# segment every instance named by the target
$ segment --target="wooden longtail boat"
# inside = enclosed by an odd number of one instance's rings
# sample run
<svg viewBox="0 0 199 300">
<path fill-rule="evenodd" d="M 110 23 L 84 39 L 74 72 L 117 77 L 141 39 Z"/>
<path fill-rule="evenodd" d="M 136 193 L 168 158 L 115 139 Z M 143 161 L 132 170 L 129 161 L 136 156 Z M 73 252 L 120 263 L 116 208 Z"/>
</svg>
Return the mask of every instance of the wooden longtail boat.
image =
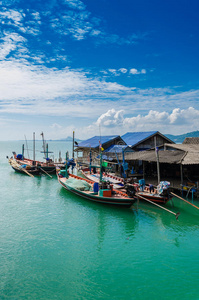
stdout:
<svg viewBox="0 0 199 300">
<path fill-rule="evenodd" d="M 170 194 L 170 183 L 166 181 L 161 181 L 163 182 L 160 182 L 156 189 L 154 187 L 150 192 L 150 186 L 145 186 L 143 190 L 139 190 L 139 187 L 137 187 L 136 197 L 141 200 L 145 199 L 148 200 L 149 200 L 155 203 L 161 204 L 165 204 L 174 197 Z"/>
<path fill-rule="evenodd" d="M 17 155 L 14 151 L 13 153 L 14 157 L 17 163 L 23 165 L 25 164 L 31 166 L 31 167 L 35 167 L 35 166 L 43 172 L 45 173 L 46 172 L 52 174 L 56 174 L 56 167 L 63 168 L 65 168 L 65 164 L 57 163 L 49 161 L 50 162 L 43 162 L 26 158 L 20 155 Z"/>
<path fill-rule="evenodd" d="M 142 201 L 144 198 L 158 204 L 165 204 L 174 197 L 169 193 L 169 183 L 165 186 L 164 190 L 163 188 L 158 190 L 158 188 L 154 188 L 153 191 L 150 191 L 150 184 L 149 186 L 145 185 L 143 190 L 141 190 L 139 183 L 127 184 L 124 183 L 124 179 L 114 175 L 108 173 L 104 173 L 103 176 L 103 180 L 108 181 L 113 184 L 114 188 L 122 191 L 126 193 L 130 196 L 134 193 L 136 198 Z M 90 172 L 89 168 L 81 169 L 81 173 L 88 179 L 94 182 L 99 182 L 99 175 L 98 173 L 94 174 L 95 173 Z"/>
<path fill-rule="evenodd" d="M 83 198 L 99 203 L 114 205 L 130 207 L 131 205 L 135 203 L 136 199 L 130 197 L 125 193 L 118 190 L 113 189 L 109 188 L 99 188 L 98 190 L 98 183 L 83 178 L 72 174 L 67 174 L 69 173 L 65 170 L 60 170 L 57 174 L 58 180 L 61 185 L 67 190 Z M 71 183 L 71 179 L 73 179 L 72 181 Z"/>
<path fill-rule="evenodd" d="M 147 192 L 148 191 L 144 192 L 138 191 L 140 192 L 137 192 L 135 196 L 140 200 L 144 200 L 142 199 L 144 198 L 151 201 L 155 203 L 161 204 L 165 204 L 170 200 L 172 199 L 172 195 L 171 197 L 159 195 L 159 194 Z"/>
<path fill-rule="evenodd" d="M 17 172 L 22 174 L 26 174 L 32 177 L 34 177 L 34 175 L 39 175 L 41 174 L 41 170 L 36 167 L 37 166 L 32 167 L 28 165 L 24 164 L 24 165 L 18 163 L 15 159 L 11 158 L 10 157 L 9 161 L 8 161 L 12 168 Z"/>
</svg>

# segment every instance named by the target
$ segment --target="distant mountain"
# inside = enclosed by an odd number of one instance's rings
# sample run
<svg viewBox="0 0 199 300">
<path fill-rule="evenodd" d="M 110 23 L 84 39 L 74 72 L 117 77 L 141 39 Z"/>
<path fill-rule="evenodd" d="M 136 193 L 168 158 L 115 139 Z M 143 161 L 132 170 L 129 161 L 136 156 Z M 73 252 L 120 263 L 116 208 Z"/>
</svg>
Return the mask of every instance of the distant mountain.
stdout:
<svg viewBox="0 0 199 300">
<path fill-rule="evenodd" d="M 57 141 L 63 141 L 72 142 L 73 140 L 73 138 L 69 136 L 67 138 L 56 140 Z M 74 140 L 78 142 L 82 140 L 75 138 L 76 139 Z"/>
<path fill-rule="evenodd" d="M 176 143 L 182 143 L 186 137 L 199 137 L 199 131 L 192 131 L 194 132 L 185 133 L 187 134 L 177 135 L 165 134 L 165 136 L 171 140 Z"/>
</svg>

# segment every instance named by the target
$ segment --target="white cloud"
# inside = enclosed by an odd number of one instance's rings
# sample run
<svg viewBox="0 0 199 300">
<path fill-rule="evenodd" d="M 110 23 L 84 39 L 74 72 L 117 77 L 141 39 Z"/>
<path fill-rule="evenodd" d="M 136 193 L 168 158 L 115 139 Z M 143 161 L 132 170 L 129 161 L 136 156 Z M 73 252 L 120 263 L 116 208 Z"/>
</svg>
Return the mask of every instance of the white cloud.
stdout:
<svg viewBox="0 0 199 300">
<path fill-rule="evenodd" d="M 15 26 L 20 27 L 21 25 L 21 23 L 25 15 L 20 11 L 11 9 L 10 10 L 3 8 L 2 9 L 0 12 L 0 17 L 1 21 L 5 24 L 11 25 L 12 24 Z"/>
<path fill-rule="evenodd" d="M 31 65 L 24 61 L 18 61 L 14 60 L 9 61 L 0 62 L 0 80 L 1 84 L 0 91 L 0 101 L 1 113 L 16 113 L 32 115 L 37 114 L 61 116 L 68 115 L 87 117 L 90 115 L 97 118 L 106 111 L 113 109 L 113 101 L 116 108 L 117 106 L 117 111 L 126 110 L 129 115 L 135 115 L 136 112 L 143 113 L 151 112 L 148 117 L 148 121 L 154 118 L 159 119 L 154 114 L 161 105 L 163 112 L 178 107 L 184 107 L 186 111 L 190 105 L 194 107 L 198 98 L 199 101 L 199 90 L 194 90 L 178 93 L 174 90 L 166 88 L 160 89 L 148 89 L 142 90 L 134 88 L 129 88 L 114 82 L 108 82 L 87 76 L 82 70 L 76 71 L 66 68 L 62 70 L 52 69 L 44 67 Z M 177 122 L 176 117 L 179 113 L 174 111 L 170 118 L 173 124 Z M 157 113 L 160 119 L 161 114 Z"/>
<path fill-rule="evenodd" d="M 39 12 L 32 10 L 28 11 L 28 9 L 25 14 L 22 9 L 20 10 L 16 10 L 12 9 L 2 8 L 2 10 L 0 13 L 0 20 L 6 30 L 10 30 L 10 28 L 16 29 L 16 28 L 22 33 L 24 33 L 32 35 L 38 35 L 40 33 L 41 17 L 39 13 Z M 26 16 L 27 18 L 28 21 L 26 21 Z"/>
<path fill-rule="evenodd" d="M 188 109 L 182 110 L 178 108 L 173 109 L 171 113 L 164 111 L 154 111 L 150 110 L 147 114 L 138 114 L 132 117 L 125 117 L 124 113 L 128 113 L 128 111 L 122 111 L 124 110 L 116 111 L 115 109 L 111 109 L 101 115 L 93 124 L 86 127 L 75 128 L 75 132 L 79 137 L 88 138 L 94 135 L 100 130 L 102 135 L 107 135 L 116 134 L 121 135 L 129 131 L 131 132 L 148 131 L 159 131 L 164 134 L 182 134 L 191 131 L 195 131 L 199 129 L 199 110 L 189 107 Z M 175 124 L 173 123 L 175 119 Z"/>
<path fill-rule="evenodd" d="M 17 10 L 6 7 L 3 7 L 0 13 L 0 23 L 7 29 L 16 29 L 23 34 L 26 34 L 37 37 L 42 33 L 42 24 L 47 24 L 45 30 L 53 30 L 56 34 L 64 36 L 67 35 L 76 40 L 80 41 L 90 37 L 92 37 L 94 42 L 98 44 L 107 43 L 123 45 L 124 44 L 130 44 L 137 43 L 138 40 L 145 38 L 145 34 L 139 35 L 133 35 L 125 37 L 122 37 L 116 34 L 106 32 L 103 28 L 103 23 L 101 19 L 92 15 L 87 9 L 86 5 L 81 0 L 63 0 L 59 9 L 57 8 L 60 4 L 56 1 L 49 4 L 49 10 L 47 11 L 45 6 L 40 12 L 32 9 L 27 9 L 25 10 L 21 9 Z M 56 14 L 52 13 L 55 6 L 56 8 Z"/>
<path fill-rule="evenodd" d="M 142 74 L 146 74 L 146 70 L 144 69 L 142 69 L 140 73 Z"/>
<path fill-rule="evenodd" d="M 188 109 L 180 109 L 178 108 L 174 109 L 169 117 L 170 124 L 178 126 L 180 126 L 183 124 L 184 126 L 192 124 L 194 126 L 198 126 L 199 122 L 199 110 L 194 109 L 193 107 L 189 107 Z"/>
<path fill-rule="evenodd" d="M 120 76 L 122 74 L 126 74 L 128 71 L 128 69 L 124 68 L 115 69 L 111 68 L 107 70 L 108 71 L 101 71 L 105 73 L 106 72 L 107 75 L 109 71 L 110 74 L 111 72 L 111 75 L 118 76 Z M 138 69 L 133 68 L 129 70 L 129 74 L 135 75 L 142 74 L 146 74 L 146 71 L 147 70 L 143 69 L 140 71 L 136 70 Z"/>
<path fill-rule="evenodd" d="M 91 36 L 99 36 L 101 33 L 101 31 L 96 29 L 92 29 L 90 33 Z"/>
<path fill-rule="evenodd" d="M 69 5 L 70 7 L 79 9 L 80 10 L 86 9 L 85 8 L 85 6 L 83 2 L 79 0 L 65 0 L 65 3 Z"/>
<path fill-rule="evenodd" d="M 138 70 L 134 68 L 130 69 L 129 73 L 135 75 L 135 74 L 139 74 Z"/>
<path fill-rule="evenodd" d="M 146 74 L 146 70 L 145 69 L 141 69 L 141 71 L 139 71 L 135 68 L 131 68 L 133 69 L 130 69 L 129 73 L 133 75 L 144 74 Z"/>
<path fill-rule="evenodd" d="M 82 70 L 77 71 L 66 68 L 62 70 L 31 65 L 24 60 L 19 61 L 15 60 L 0 62 L 0 116 L 9 118 L 10 114 L 16 116 L 22 120 L 29 116 L 29 120 L 35 116 L 39 116 L 52 118 L 51 124 L 60 124 L 59 119 L 63 116 L 65 121 L 69 118 L 75 118 L 74 128 L 77 133 L 87 137 L 94 135 L 99 125 L 102 127 L 102 134 L 122 134 L 128 131 L 139 131 L 158 130 L 164 133 L 182 133 L 199 129 L 199 112 L 196 105 L 199 103 L 199 90 L 193 90 L 182 92 L 178 92 L 171 88 L 145 89 L 128 88 L 115 82 L 107 82 L 91 76 Z M 58 125 L 52 125 L 51 129 L 62 134 L 67 126 L 64 122 L 61 129 Z M 21 36 L 14 36 L 13 40 L 20 43 Z M 2 119 L 5 124 L 6 119 Z"/>
<path fill-rule="evenodd" d="M 7 33 L 0 39 L 4 42 L 0 45 L 0 59 L 3 60 L 9 55 L 10 55 L 12 51 L 15 51 L 16 54 L 15 55 L 20 53 L 27 52 L 27 50 L 25 46 L 24 48 L 24 44 L 26 41 L 27 40 L 20 35 L 16 33 L 7 34 Z"/>
<path fill-rule="evenodd" d="M 114 75 L 117 75 L 117 70 L 115 69 L 108 69 L 108 71 Z"/>
<path fill-rule="evenodd" d="M 58 128 L 58 130 L 62 128 L 62 126 L 56 123 L 52 124 L 50 127 L 53 129 L 57 130 Z"/>
<path fill-rule="evenodd" d="M 127 73 L 128 70 L 125 68 L 120 68 L 119 71 L 124 74 Z"/>
<path fill-rule="evenodd" d="M 98 126 L 102 125 L 106 127 L 118 126 L 122 124 L 123 124 L 123 115 L 124 111 L 123 110 L 117 111 L 114 109 L 110 109 L 112 110 L 109 110 L 105 113 L 100 116 L 97 121 L 96 124 Z"/>
<path fill-rule="evenodd" d="M 175 108 L 171 113 L 164 111 L 156 111 L 150 110 L 147 114 L 143 115 L 139 114 L 135 116 L 131 117 L 124 117 L 124 111 L 117 111 L 114 109 L 109 110 L 98 118 L 96 125 L 100 125 L 106 132 L 112 133 L 113 131 L 121 134 L 131 130 L 132 132 L 139 131 L 143 131 L 156 130 L 165 133 L 177 134 L 181 134 L 190 131 L 199 130 L 199 110 L 190 107 L 187 109 L 183 109 Z"/>
</svg>

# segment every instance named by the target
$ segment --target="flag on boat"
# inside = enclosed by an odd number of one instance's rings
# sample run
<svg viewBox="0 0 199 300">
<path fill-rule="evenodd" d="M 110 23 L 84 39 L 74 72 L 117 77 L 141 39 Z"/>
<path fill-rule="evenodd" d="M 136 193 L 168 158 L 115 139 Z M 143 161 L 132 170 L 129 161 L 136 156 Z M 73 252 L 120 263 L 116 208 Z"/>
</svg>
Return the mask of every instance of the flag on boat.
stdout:
<svg viewBox="0 0 199 300">
<path fill-rule="evenodd" d="M 101 142 L 99 140 L 99 149 L 100 147 L 101 151 L 104 151 L 104 147 L 103 149 Z"/>
</svg>

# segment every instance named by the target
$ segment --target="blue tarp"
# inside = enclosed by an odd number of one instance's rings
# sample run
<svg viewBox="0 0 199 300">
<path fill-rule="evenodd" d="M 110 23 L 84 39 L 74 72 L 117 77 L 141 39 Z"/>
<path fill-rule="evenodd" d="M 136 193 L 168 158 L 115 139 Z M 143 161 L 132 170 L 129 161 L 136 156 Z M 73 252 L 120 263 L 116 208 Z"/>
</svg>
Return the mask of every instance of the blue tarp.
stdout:
<svg viewBox="0 0 199 300">
<path fill-rule="evenodd" d="M 153 135 L 159 132 L 157 131 L 151 131 L 149 132 L 129 132 L 127 133 L 122 136 L 121 137 L 128 146 L 134 146 L 138 143 L 139 143 L 147 138 L 148 138 Z"/>
<path fill-rule="evenodd" d="M 105 153 L 122 153 L 122 151 L 127 152 L 134 152 L 133 150 L 126 145 L 112 145 L 103 152 Z"/>
<path fill-rule="evenodd" d="M 102 145 L 105 144 L 105 143 L 115 139 L 120 136 L 116 135 L 113 135 L 111 136 L 95 136 L 91 138 L 81 142 L 78 145 L 78 147 L 89 147 L 94 148 L 99 147 L 100 142 Z"/>
</svg>

